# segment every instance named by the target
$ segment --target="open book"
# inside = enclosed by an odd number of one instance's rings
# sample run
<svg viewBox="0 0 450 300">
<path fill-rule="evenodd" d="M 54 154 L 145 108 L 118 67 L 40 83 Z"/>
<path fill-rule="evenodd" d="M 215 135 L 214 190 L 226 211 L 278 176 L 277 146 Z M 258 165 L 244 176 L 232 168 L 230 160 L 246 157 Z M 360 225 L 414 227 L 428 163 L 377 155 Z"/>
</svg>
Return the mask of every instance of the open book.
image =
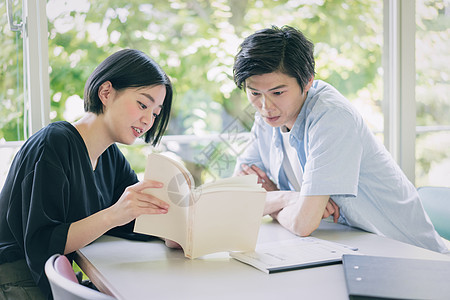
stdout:
<svg viewBox="0 0 450 300">
<path fill-rule="evenodd" d="M 298 237 L 293 239 L 281 241 L 258 244 L 255 251 L 239 252 L 230 252 L 230 256 L 242 262 L 252 266 L 266 273 L 270 273 L 328 265 L 333 264 L 342 263 L 342 258 L 344 254 L 358 254 L 357 249 L 349 246 L 312 237 Z"/>
<path fill-rule="evenodd" d="M 145 174 L 144 178 L 165 183 L 163 188 L 148 189 L 144 192 L 151 194 L 168 203 L 170 207 L 167 214 L 159 215 L 141 215 L 136 219 L 134 231 L 140 233 L 161 237 L 177 242 L 183 248 L 185 256 L 191 259 L 211 253 L 226 251 L 250 251 L 255 249 L 257 238 L 265 204 L 266 192 L 257 181 L 257 175 L 251 175 L 228 178 L 205 184 L 195 188 L 191 174 L 181 163 L 161 154 L 152 153 L 148 156 Z"/>
</svg>

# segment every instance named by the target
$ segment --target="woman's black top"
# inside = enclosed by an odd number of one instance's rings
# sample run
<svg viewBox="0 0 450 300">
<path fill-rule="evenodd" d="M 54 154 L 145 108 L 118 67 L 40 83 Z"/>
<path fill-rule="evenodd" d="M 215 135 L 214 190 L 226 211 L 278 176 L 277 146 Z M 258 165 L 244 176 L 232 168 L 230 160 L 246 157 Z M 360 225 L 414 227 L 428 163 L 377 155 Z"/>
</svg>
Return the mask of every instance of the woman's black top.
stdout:
<svg viewBox="0 0 450 300">
<path fill-rule="evenodd" d="M 50 124 L 29 138 L 17 153 L 13 161 L 0 196 L 0 264 L 25 258 L 35 281 L 45 294 L 50 295 L 50 287 L 44 272 L 45 262 L 52 254 L 64 252 L 69 227 L 71 223 L 84 218 L 110 206 L 118 200 L 126 187 L 138 181 L 136 174 L 116 145 L 111 145 L 99 158 L 94 172 L 85 143 L 75 127 L 64 121 Z M 128 230 L 133 226 L 127 226 Z"/>
</svg>

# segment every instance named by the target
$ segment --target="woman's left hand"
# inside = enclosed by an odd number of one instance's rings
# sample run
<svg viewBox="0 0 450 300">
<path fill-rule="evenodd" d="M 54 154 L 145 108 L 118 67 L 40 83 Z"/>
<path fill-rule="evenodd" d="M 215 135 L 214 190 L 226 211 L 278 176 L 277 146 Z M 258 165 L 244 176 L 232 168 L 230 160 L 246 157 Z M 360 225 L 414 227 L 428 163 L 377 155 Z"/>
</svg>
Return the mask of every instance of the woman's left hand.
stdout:
<svg viewBox="0 0 450 300">
<path fill-rule="evenodd" d="M 181 245 L 180 246 L 177 242 L 167 239 L 162 239 L 165 241 L 165 245 L 169 248 L 176 249 L 180 249 L 182 248 Z"/>
<path fill-rule="evenodd" d="M 123 194 L 115 204 L 105 210 L 109 214 L 113 227 L 123 225 L 135 219 L 139 216 L 145 214 L 166 214 L 169 208 L 169 204 L 161 200 L 156 197 L 144 192 L 144 190 L 151 188 L 162 188 L 163 184 L 159 182 L 148 180 L 144 180 L 126 188 Z"/>
</svg>

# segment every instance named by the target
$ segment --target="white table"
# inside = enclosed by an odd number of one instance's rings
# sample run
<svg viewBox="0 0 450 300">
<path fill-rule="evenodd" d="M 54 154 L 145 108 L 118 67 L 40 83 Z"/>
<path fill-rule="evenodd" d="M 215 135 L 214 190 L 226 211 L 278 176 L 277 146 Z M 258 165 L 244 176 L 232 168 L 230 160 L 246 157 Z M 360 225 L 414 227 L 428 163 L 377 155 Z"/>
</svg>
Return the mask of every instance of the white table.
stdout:
<svg viewBox="0 0 450 300">
<path fill-rule="evenodd" d="M 272 299 L 288 298 L 297 299 L 348 299 L 342 264 L 270 274 L 266 274 L 254 268 L 230 258 L 228 253 L 211 254 L 194 260 L 186 259 L 182 251 L 167 248 L 162 241 L 138 242 L 104 235 L 93 243 L 77 251 L 75 260 L 99 289 L 120 299 Z M 448 256 L 341 225 L 322 221 L 320 226 L 311 236 L 342 243 L 359 248 L 360 252 L 370 255 L 441 260 L 450 260 Z M 261 227 L 258 243 L 291 239 L 296 237 L 266 216 Z"/>
</svg>

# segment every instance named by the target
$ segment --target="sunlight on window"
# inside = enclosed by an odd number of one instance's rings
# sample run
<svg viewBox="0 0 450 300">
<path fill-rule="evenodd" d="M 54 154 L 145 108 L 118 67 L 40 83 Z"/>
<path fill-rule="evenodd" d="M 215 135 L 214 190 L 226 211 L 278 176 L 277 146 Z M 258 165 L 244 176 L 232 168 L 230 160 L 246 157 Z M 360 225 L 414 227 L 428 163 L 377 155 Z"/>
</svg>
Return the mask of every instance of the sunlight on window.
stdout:
<svg viewBox="0 0 450 300">
<path fill-rule="evenodd" d="M 417 26 L 416 37 L 416 98 L 417 116 L 416 121 L 417 125 L 416 146 L 416 186 L 423 186 L 429 185 L 436 186 L 450 186 L 450 84 L 450 1 L 434 1 L 416 0 L 416 22 Z"/>
<path fill-rule="evenodd" d="M 292 25 L 303 31 L 315 44 L 317 78 L 329 82 L 344 94 L 361 112 L 372 130 L 382 138 L 383 126 L 383 115 L 381 110 L 382 82 L 380 73 L 382 41 L 382 2 L 377 0 L 363 1 L 351 6 L 339 1 L 271 1 L 267 0 L 251 1 L 210 1 L 208 6 L 202 2 L 187 2 L 179 0 L 147 2 L 138 0 L 131 4 L 126 1 L 115 1 L 114 5 L 106 6 L 97 1 L 64 1 L 50 0 L 47 6 L 50 35 L 49 41 L 51 89 L 58 97 L 52 96 L 52 112 L 56 113 L 55 121 L 60 119 L 75 120 L 81 112 L 77 103 L 83 95 L 84 82 L 94 67 L 114 49 L 127 48 L 137 48 L 151 55 L 165 70 L 173 81 L 176 95 L 167 135 L 194 135 L 205 140 L 189 141 L 170 139 L 170 145 L 163 140 L 160 151 L 176 149 L 178 154 L 188 163 L 201 166 L 205 171 L 197 176 L 229 176 L 234 165 L 232 161 L 214 166 L 213 158 L 229 152 L 230 159 L 235 159 L 232 143 L 221 138 L 209 140 L 212 134 L 231 137 L 233 133 L 247 132 L 251 127 L 253 120 L 245 94 L 237 89 L 232 79 L 232 69 L 234 57 L 243 38 L 256 30 L 274 25 Z M 144 169 L 144 147 L 138 146 L 127 152 L 127 157 L 138 174 Z M 206 152 L 210 160 L 201 159 Z"/>
</svg>

